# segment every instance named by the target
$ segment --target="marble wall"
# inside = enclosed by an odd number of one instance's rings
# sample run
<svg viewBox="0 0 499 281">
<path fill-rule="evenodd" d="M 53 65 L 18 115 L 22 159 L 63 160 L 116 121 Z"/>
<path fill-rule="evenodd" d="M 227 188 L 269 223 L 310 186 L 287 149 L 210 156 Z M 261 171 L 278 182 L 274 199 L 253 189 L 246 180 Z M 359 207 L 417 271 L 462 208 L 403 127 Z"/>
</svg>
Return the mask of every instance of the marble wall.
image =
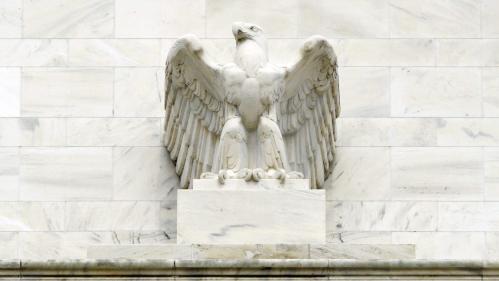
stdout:
<svg viewBox="0 0 499 281">
<path fill-rule="evenodd" d="M 82 258 L 89 245 L 174 243 L 176 235 L 176 188 L 178 180 L 161 142 L 163 67 L 167 51 L 176 37 L 191 32 L 202 38 L 210 54 L 221 62 L 229 62 L 234 50 L 230 22 L 237 20 L 257 22 L 267 30 L 271 60 L 278 64 L 290 64 L 296 56 L 303 38 L 318 33 L 330 38 L 339 58 L 343 115 L 339 119 L 338 163 L 327 187 L 327 240 L 332 243 L 371 244 L 416 244 L 416 258 L 472 258 L 477 259 L 498 258 L 499 224 L 499 19 L 499 0 L 333 0 L 311 1 L 306 0 L 246 1 L 219 0 L 9 0 L 0 2 L 0 239 L 0 258 Z"/>
</svg>

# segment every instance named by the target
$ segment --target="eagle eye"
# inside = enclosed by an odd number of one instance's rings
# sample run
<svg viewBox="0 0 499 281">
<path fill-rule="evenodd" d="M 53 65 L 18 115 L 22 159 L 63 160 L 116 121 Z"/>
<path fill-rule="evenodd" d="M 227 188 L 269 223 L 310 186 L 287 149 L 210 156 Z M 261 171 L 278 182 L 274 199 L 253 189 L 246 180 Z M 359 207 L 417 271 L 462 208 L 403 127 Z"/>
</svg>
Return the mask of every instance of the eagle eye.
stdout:
<svg viewBox="0 0 499 281">
<path fill-rule="evenodd" d="M 258 29 L 256 26 L 251 26 L 250 29 L 255 32 L 259 30 Z"/>
</svg>

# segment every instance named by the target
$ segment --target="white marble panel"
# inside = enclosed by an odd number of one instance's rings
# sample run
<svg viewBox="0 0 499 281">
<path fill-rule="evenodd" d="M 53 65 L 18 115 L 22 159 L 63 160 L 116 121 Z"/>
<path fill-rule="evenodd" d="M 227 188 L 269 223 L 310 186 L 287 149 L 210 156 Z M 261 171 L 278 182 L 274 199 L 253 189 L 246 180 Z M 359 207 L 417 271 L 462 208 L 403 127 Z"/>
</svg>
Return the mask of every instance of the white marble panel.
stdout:
<svg viewBox="0 0 499 281">
<path fill-rule="evenodd" d="M 336 48 L 340 66 L 431 66 L 435 65 L 436 48 L 433 40 L 429 39 L 343 39 L 338 42 L 337 48 Z"/>
<path fill-rule="evenodd" d="M 0 148 L 0 187 L 1 201 L 14 201 L 18 199 L 19 185 L 19 153 L 18 148 Z"/>
<path fill-rule="evenodd" d="M 437 204 L 434 202 L 386 201 L 329 201 L 327 204 L 327 224 L 328 232 L 349 231 L 432 231 L 436 230 L 437 224 Z"/>
<path fill-rule="evenodd" d="M 363 244 L 359 245 L 349 244 L 324 244 L 322 245 L 310 245 L 310 259 L 321 259 L 325 258 L 332 259 L 349 259 L 372 260 L 391 260 L 395 259 L 404 260 L 415 259 L 415 246 L 406 244 L 404 245 L 389 245 L 385 244 L 383 245 Z"/>
<path fill-rule="evenodd" d="M 159 213 L 160 221 L 160 228 L 163 233 L 168 239 L 174 243 L 176 242 L 177 234 L 177 207 L 176 192 L 174 199 L 165 200 L 160 203 L 160 215 Z M 176 180 L 177 184 L 178 182 L 177 178 Z"/>
<path fill-rule="evenodd" d="M 439 202 L 439 214 L 438 229 L 441 231 L 499 231 L 499 202 Z"/>
<path fill-rule="evenodd" d="M 24 1 L 23 10 L 23 35 L 26 37 L 43 37 L 47 38 L 54 37 L 64 38 L 77 37 L 91 38 L 100 37 L 112 37 L 114 30 L 114 1 L 110 0 L 73 0 L 70 2 L 63 0 L 33 0 L 31 1 Z"/>
<path fill-rule="evenodd" d="M 473 68 L 393 68 L 391 71 L 391 106 L 392 116 L 409 117 L 456 117 L 481 116 L 481 85 L 480 70 Z"/>
<path fill-rule="evenodd" d="M 480 0 L 445 1 L 423 0 L 416 1 L 400 0 L 390 0 L 390 31 L 392 37 L 440 37 L 444 38 L 449 37 L 453 38 L 466 37 L 480 37 Z"/>
<path fill-rule="evenodd" d="M 164 147 L 121 147 L 113 149 L 113 186 L 114 190 L 113 195 L 113 199 L 118 200 L 162 200 L 166 198 L 170 198 L 176 192 L 177 186 L 172 184 L 172 178 L 177 178 L 174 167 Z"/>
<path fill-rule="evenodd" d="M 482 178 L 483 169 L 482 164 L 482 153 L 481 148 L 438 147 L 429 147 L 427 148 L 392 148 L 391 163 L 391 198 L 407 200 L 481 200 L 483 195 Z"/>
<path fill-rule="evenodd" d="M 338 62 L 339 66 L 390 66 L 390 40 L 386 39 L 342 39 L 337 41 L 335 52 L 338 58 Z"/>
<path fill-rule="evenodd" d="M 155 231 L 113 231 L 112 233 L 113 239 L 113 243 L 123 245 L 142 244 L 149 245 L 153 244 L 156 245 L 171 244 L 173 240 L 166 232 L 161 230 Z"/>
<path fill-rule="evenodd" d="M 71 118 L 67 120 L 67 145 L 70 146 L 161 146 L 161 141 L 160 137 L 161 131 L 161 123 L 160 118 Z"/>
<path fill-rule="evenodd" d="M 109 201 L 107 202 L 67 202 L 65 210 L 65 230 L 70 231 L 92 231 L 131 230 L 136 231 L 155 230 L 159 230 L 159 221 L 160 203 L 157 201 L 121 201 L 117 202 Z"/>
<path fill-rule="evenodd" d="M 53 232 L 19 232 L 19 257 L 22 259 L 38 260 L 57 259 L 84 259 L 87 255 L 87 248 L 92 245 L 105 244 L 113 243 L 114 239 L 113 233 L 109 232 Z"/>
<path fill-rule="evenodd" d="M 334 244 L 358 244 L 356 245 L 363 244 L 392 244 L 392 232 L 362 231 L 356 231 L 334 232 L 327 232 L 327 239 L 328 239 L 327 243 Z"/>
<path fill-rule="evenodd" d="M 279 37 L 296 38 L 298 31 L 298 25 L 297 18 L 299 6 L 298 5 L 298 0 L 280 0 L 272 1 L 260 0 L 248 1 L 216 0 L 206 0 L 206 36 L 209 38 L 233 38 L 231 27 L 232 23 L 236 21 L 240 21 L 256 23 L 264 29 L 267 36 L 271 38 Z"/>
<path fill-rule="evenodd" d="M 20 141 L 21 135 L 20 129 L 19 122 L 17 118 L 0 118 L 0 146 L 16 146 L 20 145 Z"/>
<path fill-rule="evenodd" d="M 299 0 L 298 20 L 299 36 L 304 37 L 316 34 L 321 34 L 327 37 L 334 37 L 338 38 L 351 37 L 389 37 L 389 19 L 388 0 L 382 0 L 377 1 L 363 0 L 344 1 L 340 0 L 320 1 L 313 1 Z"/>
<path fill-rule="evenodd" d="M 499 68 L 483 68 L 482 71 L 482 88 L 483 94 L 482 92 L 483 98 L 483 116 L 488 117 L 499 117 Z"/>
<path fill-rule="evenodd" d="M 330 178 L 325 185 L 327 200 L 383 200 L 387 196 L 390 186 L 390 150 L 387 148 L 361 147 L 338 147 L 336 154 L 336 165 Z"/>
<path fill-rule="evenodd" d="M 437 142 L 439 146 L 499 146 L 499 120 L 496 118 L 445 118 L 440 119 L 439 126 L 437 130 Z"/>
<path fill-rule="evenodd" d="M 111 199 L 112 195 L 112 148 L 21 148 L 20 155 L 20 200 L 44 201 L 57 200 L 72 200 Z"/>
<path fill-rule="evenodd" d="M 17 38 L 21 37 L 22 33 L 22 8 L 23 0 L 10 0 L 8 1 L 3 1 L 0 4 L 0 15 L 2 15 L 0 18 L 0 38 Z"/>
<path fill-rule="evenodd" d="M 387 118 L 341 118 L 336 121 L 338 134 L 337 141 L 337 146 L 388 146 L 390 143 L 390 134 L 391 120 Z"/>
<path fill-rule="evenodd" d="M 484 65 L 483 46 L 481 39 L 439 39 L 438 44 L 437 65 L 442 66 L 480 66 Z"/>
<path fill-rule="evenodd" d="M 0 231 L 58 231 L 63 230 L 64 224 L 64 202 L 0 202 Z"/>
<path fill-rule="evenodd" d="M 482 53 L 481 53 L 484 67 L 485 66 L 499 66 L 499 40 L 497 39 L 485 39 L 481 42 L 482 44 Z"/>
<path fill-rule="evenodd" d="M 69 65 L 74 66 L 161 66 L 165 63 L 160 60 L 160 39 L 75 39 L 69 41 Z"/>
<path fill-rule="evenodd" d="M 52 118 L 0 118 L 0 146 L 59 146 L 65 144 L 66 130 L 66 124 L 64 119 Z"/>
<path fill-rule="evenodd" d="M 390 66 L 432 66 L 436 64 L 437 47 L 435 41 L 432 39 L 389 39 L 390 44 L 389 48 L 390 54 Z"/>
<path fill-rule="evenodd" d="M 499 19 L 497 16 L 499 12 L 499 2 L 495 0 L 482 0 L 481 13 L 481 17 L 482 37 L 499 37 Z"/>
<path fill-rule="evenodd" d="M 160 68 L 116 68 L 114 76 L 114 116 L 123 117 L 164 117 L 164 89 L 165 71 L 163 67 Z"/>
<path fill-rule="evenodd" d="M 430 259 L 443 260 L 462 259 L 466 256 L 466 259 L 475 260 L 485 258 L 486 248 L 484 234 L 479 232 L 393 232 L 393 243 L 401 243 L 416 244 L 416 259 Z"/>
<path fill-rule="evenodd" d="M 35 117 L 46 116 L 111 116 L 113 108 L 113 69 L 65 68 L 28 68 L 23 70 L 22 78 L 23 82 L 21 104 L 21 112 L 23 116 L 31 116 Z"/>
<path fill-rule="evenodd" d="M 290 244 L 325 243 L 325 195 L 323 190 L 293 190 L 289 189 L 275 190 L 252 190 L 247 188 L 239 190 L 178 190 L 178 196 L 177 219 L 178 243 L 185 244 L 276 244 L 280 243 Z"/>
<path fill-rule="evenodd" d="M 16 117 L 20 115 L 20 105 L 21 83 L 21 73 L 19 68 L 0 68 L 0 117 Z"/>
<path fill-rule="evenodd" d="M 64 66 L 67 64 L 68 48 L 67 40 L 56 39 L 0 39 L 0 65 L 5 66 Z"/>
<path fill-rule="evenodd" d="M 193 33 L 201 37 L 205 36 L 205 5 L 211 4 L 201 0 L 172 0 L 168 1 L 156 0 L 148 0 L 139 2 L 132 0 L 116 0 L 116 37 L 127 38 L 147 38 L 170 37 L 178 37 L 188 33 Z"/>
<path fill-rule="evenodd" d="M 499 148 L 484 148 L 483 154 L 484 156 L 484 199 L 486 200 L 499 201 Z"/>
<path fill-rule="evenodd" d="M 192 260 L 192 247 L 189 245 L 177 245 L 173 244 L 174 245 L 102 245 L 90 246 L 87 251 L 87 258 L 92 259 L 164 259 L 175 259 Z"/>
<path fill-rule="evenodd" d="M 20 142 L 22 146 L 64 146 L 66 142 L 66 120 L 61 118 L 32 118 L 28 117 L 18 119 L 21 135 Z"/>
<path fill-rule="evenodd" d="M 412 146 L 416 147 L 427 146 L 435 146 L 437 143 L 437 130 L 440 120 L 433 118 L 390 118 L 390 129 L 389 134 L 390 142 L 390 146 Z"/>
<path fill-rule="evenodd" d="M 306 39 L 305 38 L 301 39 L 268 39 L 268 46 L 269 60 L 270 62 L 279 66 L 291 66 L 298 62 L 300 55 L 300 50 L 304 43 Z M 332 44 L 334 50 L 337 51 L 337 44 L 331 41 L 328 43 Z M 235 47 L 233 41 L 230 45 Z"/>
<path fill-rule="evenodd" d="M 228 260 L 233 259 L 309 259 L 309 245 L 305 244 L 237 244 L 235 245 L 192 245 L 192 259 L 224 259 Z"/>
<path fill-rule="evenodd" d="M 343 118 L 339 120 L 339 128 L 338 145 L 341 146 L 435 146 L 437 143 L 437 128 L 439 125 L 439 119 L 429 118 Z"/>
<path fill-rule="evenodd" d="M 134 0 L 115 0 L 115 36 L 123 38 L 137 38 L 160 37 L 163 32 L 162 28 L 163 18 L 163 11 L 169 8 L 166 1 L 154 0 L 146 0 L 139 3 Z"/>
<path fill-rule="evenodd" d="M 2 243 L 0 243 L 0 259 L 6 260 L 13 259 L 17 259 L 19 258 L 18 253 L 18 233 L 16 232 L 0 232 L 0 241 L 2 241 Z"/>
<path fill-rule="evenodd" d="M 340 85 L 341 101 L 341 117 L 382 117 L 390 115 L 389 69 L 385 68 L 371 67 L 367 68 L 361 67 L 342 67 L 339 72 L 339 76 L 341 81 Z"/>
<path fill-rule="evenodd" d="M 499 259 L 499 232 L 488 232 L 486 233 L 485 234 L 486 245 L 487 251 L 487 259 L 490 260 L 495 260 Z"/>
</svg>

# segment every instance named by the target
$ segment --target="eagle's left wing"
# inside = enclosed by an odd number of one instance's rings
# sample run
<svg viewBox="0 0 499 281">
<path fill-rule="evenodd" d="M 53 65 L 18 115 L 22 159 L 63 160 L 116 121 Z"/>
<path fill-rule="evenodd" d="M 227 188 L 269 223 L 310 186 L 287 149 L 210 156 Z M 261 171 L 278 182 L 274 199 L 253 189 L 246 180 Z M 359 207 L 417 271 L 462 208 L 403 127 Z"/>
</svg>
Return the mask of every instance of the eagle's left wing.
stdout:
<svg viewBox="0 0 499 281">
<path fill-rule="evenodd" d="M 311 188 L 321 188 L 329 175 L 332 171 L 334 162 L 336 133 L 335 119 L 340 115 L 340 98 L 337 68 L 337 59 L 332 47 L 324 37 L 314 36 L 307 39 L 301 50 L 301 58 L 296 64 L 286 70 L 285 85 L 285 92 L 279 101 L 278 118 L 278 123 L 285 141 L 289 164 L 292 170 L 303 172 L 306 178 L 311 178 Z"/>
</svg>

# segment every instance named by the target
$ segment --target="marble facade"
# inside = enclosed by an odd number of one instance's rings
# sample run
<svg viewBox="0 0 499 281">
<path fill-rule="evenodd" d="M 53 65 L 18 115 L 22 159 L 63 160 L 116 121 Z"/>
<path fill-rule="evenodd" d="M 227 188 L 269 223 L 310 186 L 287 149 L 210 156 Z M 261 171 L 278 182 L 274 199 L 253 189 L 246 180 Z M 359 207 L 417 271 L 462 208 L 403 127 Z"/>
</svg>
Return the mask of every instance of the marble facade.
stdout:
<svg viewBox="0 0 499 281">
<path fill-rule="evenodd" d="M 298 179 L 299 180 L 288 179 L 285 183 L 281 183 L 277 180 L 265 180 L 270 183 L 260 183 L 248 184 L 244 180 L 232 179 L 227 179 L 228 188 L 218 183 L 218 179 L 205 179 L 201 180 L 194 180 L 193 190 L 178 190 L 177 211 L 177 244 L 184 244 L 326 244 L 326 211 L 325 190 L 306 190 L 308 180 Z M 234 180 L 238 183 L 229 183 Z M 215 186 L 210 188 L 205 186 Z"/>
<path fill-rule="evenodd" d="M 308 1 L 150 0 L 139 5 L 133 0 L 78 1 L 48 0 L 8 0 L 0 2 L 0 167 L 0 259 L 85 258 L 88 248 L 106 245 L 169 244 L 176 242 L 176 207 L 178 179 L 161 143 L 162 122 L 163 69 L 167 53 L 174 39 L 186 33 L 196 33 L 219 62 L 229 62 L 233 53 L 230 25 L 235 20 L 252 21 L 268 27 L 270 60 L 278 64 L 289 63 L 304 38 L 318 32 L 328 38 L 338 54 L 343 113 L 339 119 L 338 162 L 333 175 L 326 184 L 326 240 L 330 243 L 373 245 L 414 244 L 417 259 L 497 259 L 499 204 L 499 57 L 499 6 L 496 0 L 433 1 L 381 0 L 357 0 Z"/>
</svg>

